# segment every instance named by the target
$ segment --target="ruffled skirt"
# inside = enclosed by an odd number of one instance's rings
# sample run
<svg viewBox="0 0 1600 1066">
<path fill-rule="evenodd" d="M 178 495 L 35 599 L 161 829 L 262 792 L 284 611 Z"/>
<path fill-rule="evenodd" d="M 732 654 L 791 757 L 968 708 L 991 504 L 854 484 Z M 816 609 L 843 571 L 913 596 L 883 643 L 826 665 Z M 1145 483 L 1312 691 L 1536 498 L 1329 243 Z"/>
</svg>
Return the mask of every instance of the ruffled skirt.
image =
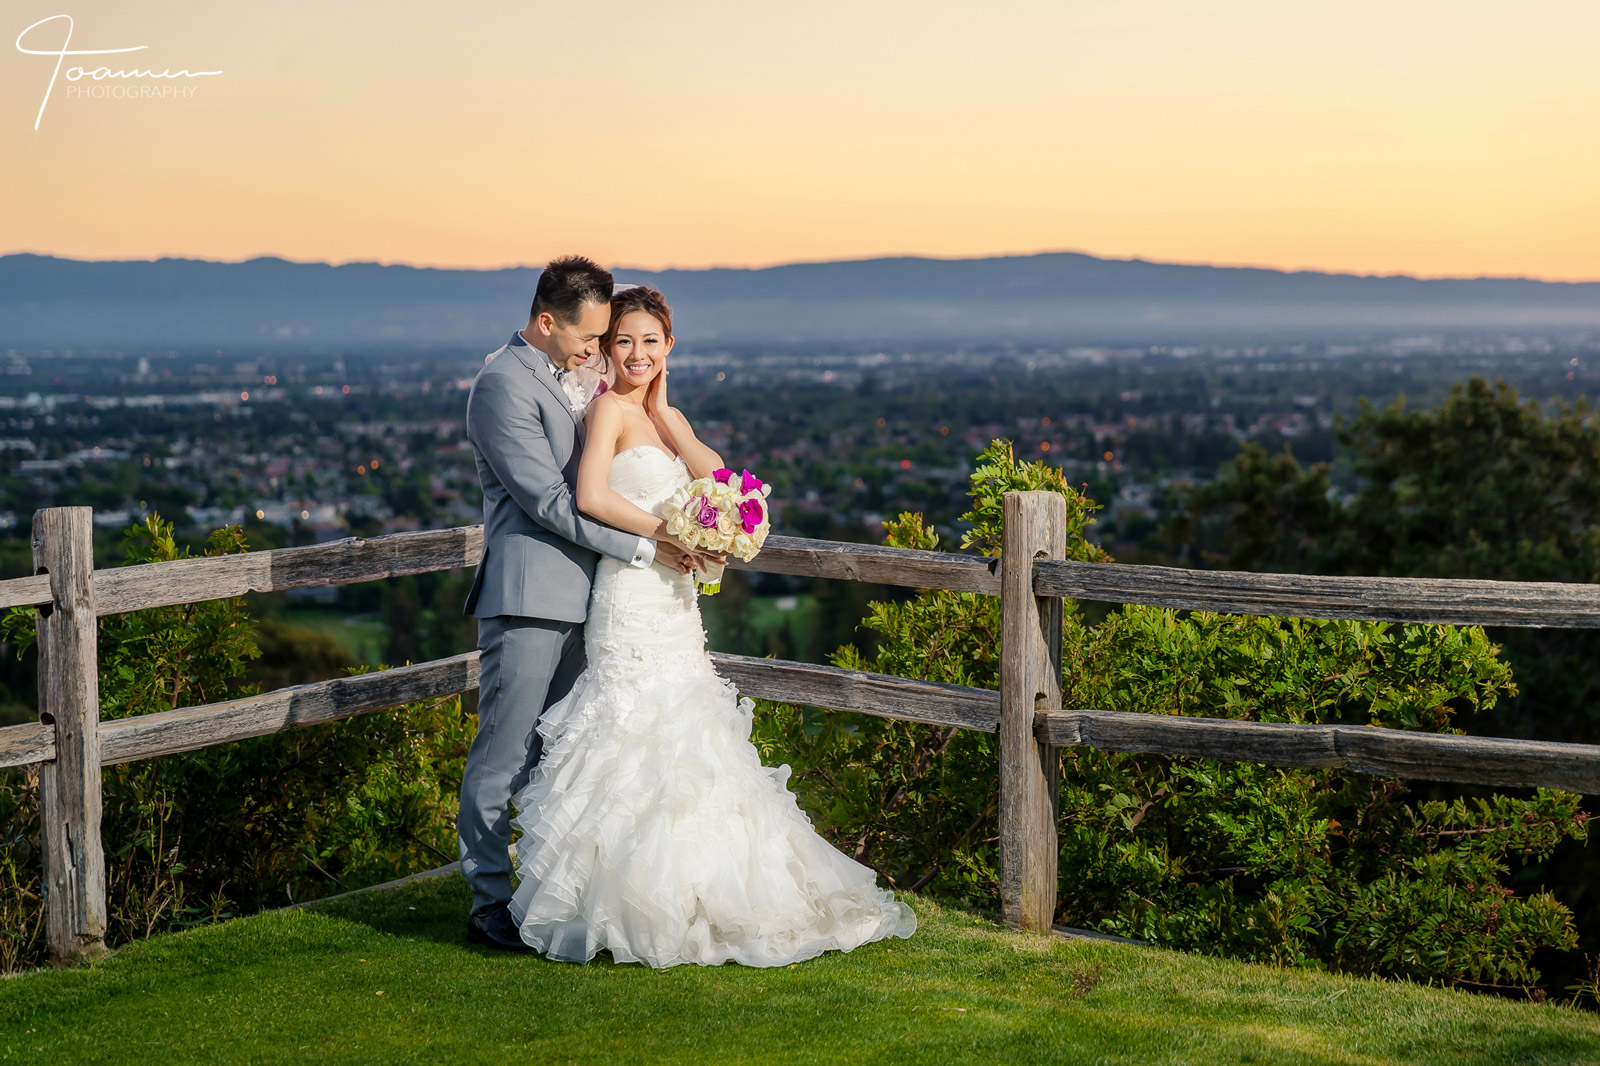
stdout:
<svg viewBox="0 0 1600 1066">
<path fill-rule="evenodd" d="M 524 941 L 555 959 L 584 961 L 607 949 L 615 960 L 667 967 L 684 963 L 778 966 L 892 936 L 909 937 L 917 924 L 913 911 L 877 885 L 875 874 L 822 839 L 787 787 L 789 766 L 765 767 L 750 740 L 753 702 L 740 697 L 711 665 L 691 580 L 660 567 L 630 568 L 602 559 L 586 631 L 587 670 L 570 699 L 546 713 L 539 726 L 545 751 L 527 787 L 515 799 L 520 883 L 510 904 Z"/>
</svg>

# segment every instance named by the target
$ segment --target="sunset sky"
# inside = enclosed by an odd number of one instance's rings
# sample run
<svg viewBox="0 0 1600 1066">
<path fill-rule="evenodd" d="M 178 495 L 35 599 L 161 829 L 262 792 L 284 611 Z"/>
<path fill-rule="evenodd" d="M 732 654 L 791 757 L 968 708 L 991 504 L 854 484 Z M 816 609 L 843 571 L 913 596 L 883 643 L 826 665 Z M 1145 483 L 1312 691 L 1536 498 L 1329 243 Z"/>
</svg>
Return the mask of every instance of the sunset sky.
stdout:
<svg viewBox="0 0 1600 1066">
<path fill-rule="evenodd" d="M 3 0 L 0 27 L 0 249 L 96 258 L 285 256 L 292 259 L 483 267 L 536 263 L 575 250 L 613 265 L 699 267 L 913 254 L 953 257 L 1073 250 L 1105 256 L 1362 272 L 1600 280 L 1600 1 L 1342 0 L 947 2 L 943 0 L 608 4 L 367 2 L 227 4 Z M 99 85 L 189 85 L 191 98 L 137 101 L 72 97 L 66 70 L 75 65 L 223 71 L 212 77 Z M 66 58 L 36 133 L 33 125 L 56 59 L 20 53 L 11 42 L 30 23 L 62 12 L 74 16 L 73 49 L 149 46 L 140 53 Z M 32 30 L 24 47 L 59 49 L 67 27 L 63 19 Z"/>
</svg>

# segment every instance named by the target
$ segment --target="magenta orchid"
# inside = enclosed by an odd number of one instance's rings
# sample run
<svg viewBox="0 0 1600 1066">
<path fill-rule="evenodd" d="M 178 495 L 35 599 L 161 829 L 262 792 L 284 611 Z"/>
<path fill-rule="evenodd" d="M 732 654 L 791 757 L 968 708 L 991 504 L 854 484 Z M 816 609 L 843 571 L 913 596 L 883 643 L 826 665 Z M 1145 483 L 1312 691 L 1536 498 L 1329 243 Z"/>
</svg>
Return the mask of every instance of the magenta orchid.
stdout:
<svg viewBox="0 0 1600 1066">
<path fill-rule="evenodd" d="M 667 532 L 689 548 L 722 556 L 733 556 L 748 562 L 758 554 L 770 533 L 772 514 L 765 497 L 773 488 L 746 469 L 737 480 L 730 469 L 722 468 L 681 486 L 663 506 L 662 514 Z M 695 584 L 701 595 L 710 595 L 720 590 L 724 563 L 708 563 L 704 570 L 696 572 Z"/>
<path fill-rule="evenodd" d="M 739 505 L 740 517 L 743 530 L 746 534 L 753 534 L 764 518 L 764 509 L 760 500 L 752 498 L 741 501 Z"/>
</svg>

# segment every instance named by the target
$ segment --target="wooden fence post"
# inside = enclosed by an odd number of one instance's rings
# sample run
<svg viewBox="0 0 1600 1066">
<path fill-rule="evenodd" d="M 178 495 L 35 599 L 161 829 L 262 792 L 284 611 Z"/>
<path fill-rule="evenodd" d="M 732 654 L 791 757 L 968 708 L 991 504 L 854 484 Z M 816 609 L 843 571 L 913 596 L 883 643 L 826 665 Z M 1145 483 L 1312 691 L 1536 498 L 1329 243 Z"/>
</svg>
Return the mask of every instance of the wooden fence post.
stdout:
<svg viewBox="0 0 1600 1066">
<path fill-rule="evenodd" d="M 1000 720 L 999 724 L 1000 846 L 999 886 L 1005 923 L 1017 928 L 1047 932 L 1052 926 L 1057 895 L 1059 759 L 1056 748 L 1036 742 L 1035 714 L 1060 709 L 1062 600 L 1033 595 L 1033 562 L 1040 558 L 1062 559 L 1065 549 L 1066 500 L 1052 491 L 1004 493 L 1001 574 Z"/>
<path fill-rule="evenodd" d="M 32 521 L 32 548 L 36 574 L 49 574 L 52 603 L 38 609 L 38 686 L 40 721 L 54 726 L 56 757 L 41 765 L 39 785 L 44 884 L 43 894 L 47 940 L 57 962 L 103 955 L 106 926 L 106 872 L 101 836 L 101 762 L 98 730 L 97 623 L 93 589 L 92 508 L 62 507 L 37 510 Z"/>
</svg>

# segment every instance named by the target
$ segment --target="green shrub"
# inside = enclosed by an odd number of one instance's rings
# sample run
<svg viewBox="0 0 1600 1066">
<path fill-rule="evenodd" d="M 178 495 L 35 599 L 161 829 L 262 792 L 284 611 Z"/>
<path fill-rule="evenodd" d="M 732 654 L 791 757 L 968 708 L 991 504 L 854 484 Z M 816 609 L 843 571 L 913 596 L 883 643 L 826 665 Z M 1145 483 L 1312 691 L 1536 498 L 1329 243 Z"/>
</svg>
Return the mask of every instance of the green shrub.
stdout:
<svg viewBox="0 0 1600 1066">
<path fill-rule="evenodd" d="M 108 942 L 115 942 L 380 881 L 455 860 L 454 820 L 461 770 L 474 726 L 456 697 L 103 769 L 103 833 L 108 871 Z M 259 691 L 248 677 L 250 661 L 259 655 L 252 622 L 242 597 L 132 612 L 99 620 L 101 718 L 114 719 L 229 699 Z M 7 971 L 43 960 L 45 949 L 39 927 L 38 814 L 33 775 L 4 770 L 0 775 L 0 830 L 6 848 L 0 869 L 0 967 Z M 170 524 L 153 516 L 124 535 L 125 565 L 182 558 Z M 21 652 L 33 644 L 33 611 L 14 610 L 3 621 L 5 636 Z M 247 551 L 242 530 L 233 525 L 210 535 L 207 556 Z"/>
<path fill-rule="evenodd" d="M 1535 951 L 1576 945 L 1571 913 L 1546 891 L 1519 895 L 1506 886 L 1511 862 L 1542 858 L 1564 838 L 1586 839 L 1586 817 L 1575 794 L 1541 789 L 1531 796 L 1415 803 L 1402 782 L 1341 771 L 1072 749 L 1062 751 L 1059 921 L 1181 948 L 1280 963 L 1502 987 L 1536 986 Z M 1510 668 L 1480 628 L 1245 617 L 1124 605 L 1093 627 L 1071 601 L 1064 604 L 1063 699 L 1071 707 L 1279 722 L 1365 722 L 1394 728 L 1456 733 L 1455 718 L 1516 692 Z M 757 740 L 768 759 L 791 762 L 795 786 L 820 829 L 900 887 L 949 894 L 978 905 L 996 907 L 996 740 L 989 734 L 769 704 L 757 718 Z M 846 645 L 833 658 L 842 667 L 997 689 L 1000 609 L 995 597 L 927 590 L 906 602 L 873 604 L 863 624 L 879 641 L 871 658 Z M 1006 490 L 1058 491 L 1068 500 L 1068 558 L 1110 562 L 1083 534 L 1096 506 L 1044 463 L 1015 461 L 1008 443 L 996 441 L 979 459 L 963 545 L 999 554 L 1000 500 Z M 917 514 L 905 514 L 886 524 L 891 545 L 932 549 L 939 539 Z"/>
</svg>

